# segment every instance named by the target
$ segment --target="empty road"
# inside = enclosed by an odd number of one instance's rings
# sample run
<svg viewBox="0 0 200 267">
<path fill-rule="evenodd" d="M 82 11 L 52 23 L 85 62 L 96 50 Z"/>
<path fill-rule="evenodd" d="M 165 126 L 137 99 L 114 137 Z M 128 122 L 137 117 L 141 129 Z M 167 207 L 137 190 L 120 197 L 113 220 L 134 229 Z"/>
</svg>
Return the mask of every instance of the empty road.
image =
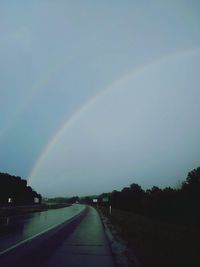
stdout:
<svg viewBox="0 0 200 267">
<path fill-rule="evenodd" d="M 72 205 L 74 206 L 52 211 L 42 212 L 35 214 L 19 216 L 15 216 L 13 225 L 8 232 L 0 235 L 0 266 L 14 267 L 33 266 L 54 267 L 52 266 L 60 267 L 64 266 L 77 267 L 84 266 L 88 267 L 92 266 L 99 267 L 97 266 L 113 267 L 114 265 L 109 243 L 105 235 L 102 223 L 97 212 L 94 208 L 81 205 Z"/>
</svg>

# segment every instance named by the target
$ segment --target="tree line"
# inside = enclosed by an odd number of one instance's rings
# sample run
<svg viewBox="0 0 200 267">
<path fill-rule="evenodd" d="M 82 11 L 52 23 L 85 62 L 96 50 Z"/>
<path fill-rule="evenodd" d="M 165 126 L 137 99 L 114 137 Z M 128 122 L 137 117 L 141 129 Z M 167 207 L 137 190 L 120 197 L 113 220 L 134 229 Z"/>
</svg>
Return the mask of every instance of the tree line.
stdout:
<svg viewBox="0 0 200 267">
<path fill-rule="evenodd" d="M 97 204 L 93 203 L 93 198 L 89 197 L 82 198 L 82 202 L 89 204 L 93 204 L 103 206 L 112 206 L 112 208 L 130 211 L 143 215 L 163 220 L 182 222 L 189 223 L 193 223 L 200 224 L 200 167 L 197 168 L 188 173 L 186 180 L 181 184 L 180 188 L 176 189 L 169 187 L 162 189 L 154 185 L 151 189 L 143 190 L 141 186 L 135 183 L 133 183 L 128 187 L 123 188 L 121 191 L 114 191 L 110 193 L 104 193 L 96 197 L 98 201 Z M 105 198 L 108 198 L 108 202 L 105 202 Z"/>
<path fill-rule="evenodd" d="M 1 206 L 10 205 L 28 205 L 37 204 L 41 203 L 41 199 L 42 199 L 41 195 L 39 194 L 35 191 L 29 186 L 27 186 L 27 181 L 18 176 L 13 176 L 9 174 L 5 173 L 0 173 L 0 204 Z"/>
</svg>

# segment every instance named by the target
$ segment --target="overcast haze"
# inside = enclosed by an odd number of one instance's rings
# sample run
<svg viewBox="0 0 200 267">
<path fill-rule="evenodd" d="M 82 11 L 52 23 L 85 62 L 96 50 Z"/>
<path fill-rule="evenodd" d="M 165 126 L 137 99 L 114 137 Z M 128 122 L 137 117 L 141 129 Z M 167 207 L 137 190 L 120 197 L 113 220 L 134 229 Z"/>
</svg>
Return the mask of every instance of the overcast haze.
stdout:
<svg viewBox="0 0 200 267">
<path fill-rule="evenodd" d="M 185 179 L 188 172 L 200 165 L 200 124 L 199 120 L 200 110 L 200 1 L 93 1 L 18 1 L 1 1 L 0 6 L 0 171 L 20 176 L 29 180 L 29 184 L 37 191 L 45 196 L 55 196 L 90 195 L 120 189 L 134 182 L 146 188 L 156 185 L 161 187 L 174 186 Z"/>
</svg>

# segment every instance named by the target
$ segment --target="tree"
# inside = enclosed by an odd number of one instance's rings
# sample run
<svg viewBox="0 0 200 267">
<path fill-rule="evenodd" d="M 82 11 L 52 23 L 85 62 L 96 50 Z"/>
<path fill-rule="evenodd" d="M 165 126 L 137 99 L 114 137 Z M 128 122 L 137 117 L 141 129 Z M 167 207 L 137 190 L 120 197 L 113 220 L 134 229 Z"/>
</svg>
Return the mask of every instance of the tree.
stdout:
<svg viewBox="0 0 200 267">
<path fill-rule="evenodd" d="M 144 192 L 140 185 L 136 184 L 137 183 L 132 183 L 130 186 L 130 187 L 132 191 L 132 192 L 139 193 L 143 193 Z"/>
<path fill-rule="evenodd" d="M 186 179 L 186 182 L 183 183 L 182 186 L 181 190 L 187 195 L 191 197 L 189 198 L 195 199 L 199 199 L 200 197 L 200 167 L 196 168 L 198 169 L 195 169 L 188 173 L 188 175 Z"/>
</svg>

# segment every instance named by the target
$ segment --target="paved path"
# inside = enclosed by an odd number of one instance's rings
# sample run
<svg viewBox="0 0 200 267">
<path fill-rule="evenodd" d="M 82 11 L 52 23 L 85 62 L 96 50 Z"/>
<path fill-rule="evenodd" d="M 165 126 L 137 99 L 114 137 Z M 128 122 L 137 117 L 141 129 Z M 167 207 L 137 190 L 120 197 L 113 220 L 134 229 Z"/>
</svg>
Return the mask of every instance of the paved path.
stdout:
<svg viewBox="0 0 200 267">
<path fill-rule="evenodd" d="M 35 238 L 19 247 L 0 257 L 0 266 L 13 267 L 79 267 L 114 267 L 114 265 L 111 250 L 107 239 L 105 235 L 104 229 L 99 215 L 95 209 L 91 207 L 87 207 L 78 217 L 69 223 L 67 223 L 44 234 Z"/>
<path fill-rule="evenodd" d="M 72 234 L 68 236 L 61 246 L 57 249 L 53 255 L 49 257 L 45 264 L 42 265 L 45 267 L 53 267 L 58 266 L 62 267 L 66 266 L 75 267 L 113 267 L 114 265 L 112 257 L 110 248 L 103 229 L 102 223 L 97 212 L 94 208 L 90 207 L 89 208 L 88 212 L 80 224 L 75 229 Z"/>
</svg>

